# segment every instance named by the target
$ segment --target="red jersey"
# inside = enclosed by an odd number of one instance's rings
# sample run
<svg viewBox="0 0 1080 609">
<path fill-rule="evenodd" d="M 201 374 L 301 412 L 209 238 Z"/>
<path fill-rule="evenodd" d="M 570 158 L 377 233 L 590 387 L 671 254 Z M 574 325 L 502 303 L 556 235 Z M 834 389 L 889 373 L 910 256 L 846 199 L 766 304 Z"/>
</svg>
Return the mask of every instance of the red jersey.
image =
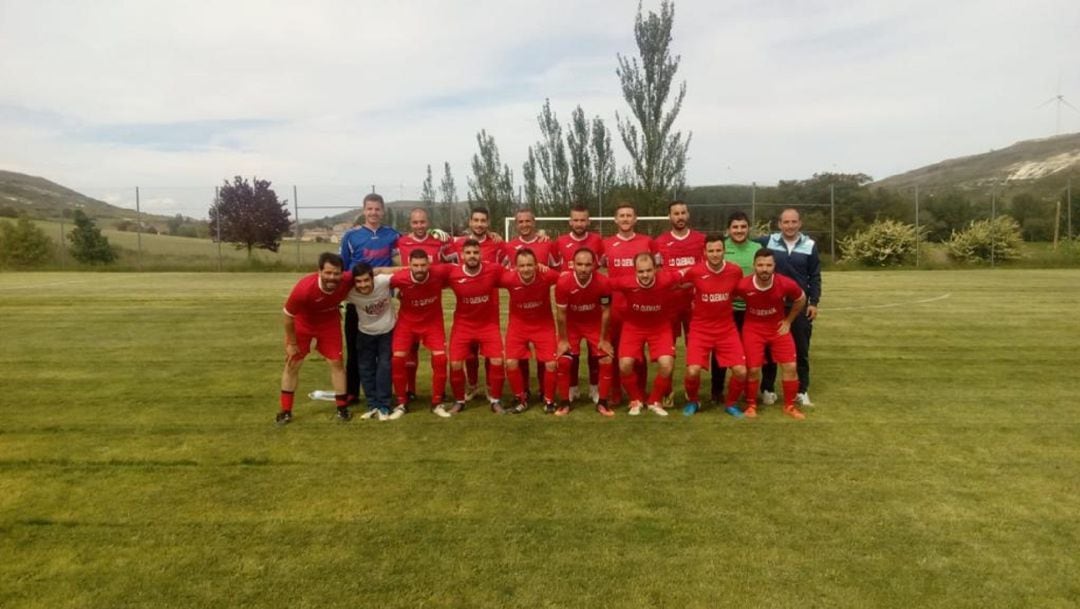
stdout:
<svg viewBox="0 0 1080 609">
<path fill-rule="evenodd" d="M 558 251 L 554 241 L 540 241 L 538 236 L 531 241 L 525 241 L 519 236 L 503 244 L 503 251 L 506 265 L 511 269 L 515 268 L 516 261 L 515 257 L 518 250 L 526 247 L 535 253 L 537 263 L 557 269 L 560 263 Z"/>
<path fill-rule="evenodd" d="M 693 283 L 691 330 L 698 329 L 709 331 L 731 330 L 735 329 L 732 305 L 733 293 L 742 277 L 742 272 L 739 266 L 725 260 L 719 271 L 714 271 L 705 261 L 682 271 L 683 282 Z"/>
<path fill-rule="evenodd" d="M 442 291 L 446 285 L 446 279 L 450 269 L 449 265 L 431 265 L 429 269 L 429 274 L 424 282 L 416 282 L 409 269 L 400 270 L 391 275 L 391 287 L 397 289 L 400 302 L 399 323 L 412 324 L 419 326 L 428 323 L 442 323 L 443 318 L 442 299 Z"/>
<path fill-rule="evenodd" d="M 631 323 L 640 327 L 648 327 L 659 323 L 668 324 L 668 317 L 672 309 L 671 286 L 679 280 L 679 275 L 666 270 L 658 270 L 652 285 L 648 287 L 641 286 L 636 276 L 624 276 L 611 280 L 611 289 L 624 295 L 626 303 L 623 316 L 624 322 Z"/>
<path fill-rule="evenodd" d="M 797 301 L 804 293 L 802 289 L 795 281 L 777 273 L 773 274 L 772 284 L 768 289 L 762 290 L 757 287 L 754 273 L 741 279 L 733 295 L 742 298 L 746 304 L 746 310 L 745 323 L 752 323 L 757 324 L 768 323 L 775 324 L 784 320 L 785 316 L 785 303 Z"/>
<path fill-rule="evenodd" d="M 425 251 L 432 262 L 439 262 L 443 259 L 442 254 L 447 245 L 430 235 L 426 235 L 421 239 L 416 238 L 411 232 L 402 236 L 398 240 L 398 248 L 403 264 L 408 265 L 408 260 L 410 255 L 414 250 L 419 249 Z"/>
<path fill-rule="evenodd" d="M 610 303 L 611 290 L 608 278 L 603 275 L 594 272 L 588 281 L 584 285 L 579 283 L 575 272 L 563 272 L 556 283 L 555 292 L 555 298 L 556 306 L 566 310 L 567 325 L 599 326 L 602 319 L 602 306 Z"/>
<path fill-rule="evenodd" d="M 500 285 L 509 292 L 509 326 L 522 325 L 528 327 L 552 328 L 554 319 L 552 314 L 550 294 L 551 288 L 559 278 L 559 272 L 551 269 L 544 273 L 537 273 L 532 282 L 527 284 L 523 282 L 520 276 L 516 271 L 508 270 L 503 271 L 500 278 Z"/>
<path fill-rule="evenodd" d="M 490 324 L 499 325 L 500 315 L 497 287 L 503 268 L 495 263 L 482 262 L 476 274 L 467 273 L 463 264 L 452 265 L 447 278 L 447 285 L 454 293 L 457 299 L 453 319 L 455 325 L 485 326 Z"/>
<path fill-rule="evenodd" d="M 319 273 L 315 272 L 305 276 L 296 283 L 284 305 L 283 311 L 287 315 L 294 318 L 298 324 L 310 327 L 326 323 L 340 324 L 339 305 L 353 288 L 352 272 L 344 272 L 338 285 L 333 291 L 328 292 L 323 289 Z"/>
<path fill-rule="evenodd" d="M 560 268 L 565 268 L 568 270 L 574 270 L 570 267 L 574 255 L 577 251 L 583 248 L 588 249 L 594 253 L 595 260 L 598 264 L 604 251 L 604 239 L 597 233 L 591 231 L 586 233 L 585 238 L 579 239 L 571 232 L 561 235 L 557 238 L 555 249 L 557 251 L 560 262 Z"/>
<path fill-rule="evenodd" d="M 503 247 L 503 243 L 497 243 L 486 235 L 481 239 L 477 239 L 471 235 L 457 237 L 447 244 L 444 253 L 444 259 L 458 263 L 463 263 L 462 250 L 465 241 L 471 238 L 475 239 L 479 242 L 481 258 L 482 262 L 502 265 L 505 258 Z"/>
<path fill-rule="evenodd" d="M 626 238 L 616 235 L 603 240 L 603 254 L 601 260 L 601 265 L 607 268 L 609 278 L 615 278 L 635 275 L 634 258 L 639 254 L 644 252 L 653 253 L 652 240 L 645 235 L 636 232 L 632 237 Z"/>
</svg>

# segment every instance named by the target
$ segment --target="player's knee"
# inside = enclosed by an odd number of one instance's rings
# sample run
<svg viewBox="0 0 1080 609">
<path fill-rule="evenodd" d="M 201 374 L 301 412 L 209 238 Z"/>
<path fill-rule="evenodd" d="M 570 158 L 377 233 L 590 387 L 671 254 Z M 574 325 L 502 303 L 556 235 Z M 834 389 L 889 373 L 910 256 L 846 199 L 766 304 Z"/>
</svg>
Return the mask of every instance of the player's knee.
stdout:
<svg viewBox="0 0 1080 609">
<path fill-rule="evenodd" d="M 746 366 L 735 366 L 728 368 L 731 370 L 733 377 L 739 380 L 746 380 L 748 372 Z"/>
<path fill-rule="evenodd" d="M 597 358 L 597 363 L 605 366 L 613 364 L 613 360 L 610 356 L 606 356 L 601 358 Z"/>
<path fill-rule="evenodd" d="M 673 371 L 673 358 L 666 356 L 658 359 L 658 373 L 663 376 L 670 376 Z"/>
<path fill-rule="evenodd" d="M 449 364 L 451 370 L 458 371 L 464 369 L 464 362 L 460 361 L 451 361 Z"/>
<path fill-rule="evenodd" d="M 328 360 L 328 364 L 333 371 L 344 371 L 344 363 L 342 359 L 335 359 L 333 360 Z"/>
<path fill-rule="evenodd" d="M 634 370 L 634 366 L 635 360 L 632 358 L 621 358 L 619 361 L 619 369 L 620 373 L 626 374 L 631 372 Z"/>
<path fill-rule="evenodd" d="M 518 369 L 519 365 L 519 360 L 515 359 L 508 359 L 506 363 L 506 370 L 514 370 Z M 493 365 L 498 365 L 499 360 L 493 360 Z"/>
<path fill-rule="evenodd" d="M 502 366 L 504 362 L 503 363 L 503 359 L 499 358 L 492 358 L 490 361 L 492 366 Z M 514 365 L 516 366 L 518 362 L 514 361 Z"/>
<path fill-rule="evenodd" d="M 692 365 L 687 367 L 686 373 L 687 377 L 695 378 L 700 376 L 701 372 L 701 367 L 696 365 Z"/>
<path fill-rule="evenodd" d="M 549 372 L 555 372 L 557 367 L 555 361 L 549 361 L 544 363 L 544 369 Z"/>
</svg>

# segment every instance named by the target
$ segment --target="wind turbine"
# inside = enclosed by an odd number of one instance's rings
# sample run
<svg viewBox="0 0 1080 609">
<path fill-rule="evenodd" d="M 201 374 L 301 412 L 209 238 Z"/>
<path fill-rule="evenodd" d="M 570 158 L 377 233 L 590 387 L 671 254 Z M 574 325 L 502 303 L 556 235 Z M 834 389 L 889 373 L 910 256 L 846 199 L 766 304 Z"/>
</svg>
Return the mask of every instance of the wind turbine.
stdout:
<svg viewBox="0 0 1080 609">
<path fill-rule="evenodd" d="M 1056 122 L 1056 128 L 1055 135 L 1060 135 L 1061 131 L 1061 116 L 1062 106 L 1066 106 L 1080 114 L 1080 110 L 1065 99 L 1063 95 L 1059 92 L 1058 94 L 1045 101 L 1035 108 L 1040 109 L 1052 103 L 1057 103 Z"/>
</svg>

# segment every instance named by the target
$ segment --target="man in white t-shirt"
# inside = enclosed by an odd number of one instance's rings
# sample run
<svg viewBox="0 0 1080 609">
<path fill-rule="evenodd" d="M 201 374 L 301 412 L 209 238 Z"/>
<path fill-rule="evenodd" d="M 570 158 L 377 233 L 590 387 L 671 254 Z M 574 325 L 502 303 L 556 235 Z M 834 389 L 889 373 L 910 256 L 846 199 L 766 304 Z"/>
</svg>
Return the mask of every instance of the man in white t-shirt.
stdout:
<svg viewBox="0 0 1080 609">
<path fill-rule="evenodd" d="M 345 299 L 354 305 L 358 315 L 358 330 L 356 347 L 359 378 L 367 401 L 368 411 L 362 418 L 377 418 L 381 420 L 392 420 L 400 417 L 406 412 L 403 406 L 390 411 L 391 385 L 392 332 L 396 321 L 396 313 L 391 300 L 390 276 L 386 274 L 375 274 L 370 264 L 360 262 L 353 267 L 354 286 Z"/>
</svg>

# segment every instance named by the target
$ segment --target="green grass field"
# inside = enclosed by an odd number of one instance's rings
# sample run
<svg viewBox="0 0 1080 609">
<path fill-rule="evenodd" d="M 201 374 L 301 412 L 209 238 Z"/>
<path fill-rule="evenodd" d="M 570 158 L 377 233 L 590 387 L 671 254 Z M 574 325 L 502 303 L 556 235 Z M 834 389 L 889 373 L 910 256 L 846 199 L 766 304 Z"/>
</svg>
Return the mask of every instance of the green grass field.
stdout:
<svg viewBox="0 0 1080 609">
<path fill-rule="evenodd" d="M 521 416 L 494 417 L 479 405 L 448 421 L 418 409 L 399 421 L 334 423 L 331 403 L 298 399 L 296 422 L 283 429 L 272 424 L 282 357 L 279 310 L 295 274 L 0 274 L 0 607 L 21 607 L 793 607 L 1080 607 L 1080 410 L 1073 387 L 1080 360 L 1080 270 L 828 273 L 813 351 L 815 408 L 799 423 L 768 407 L 757 421 L 736 421 L 711 408 L 696 416 L 601 418 L 585 407 L 560 420 L 533 409 Z M 328 386 L 326 365 L 313 359 L 304 366 L 299 393 Z"/>
</svg>

